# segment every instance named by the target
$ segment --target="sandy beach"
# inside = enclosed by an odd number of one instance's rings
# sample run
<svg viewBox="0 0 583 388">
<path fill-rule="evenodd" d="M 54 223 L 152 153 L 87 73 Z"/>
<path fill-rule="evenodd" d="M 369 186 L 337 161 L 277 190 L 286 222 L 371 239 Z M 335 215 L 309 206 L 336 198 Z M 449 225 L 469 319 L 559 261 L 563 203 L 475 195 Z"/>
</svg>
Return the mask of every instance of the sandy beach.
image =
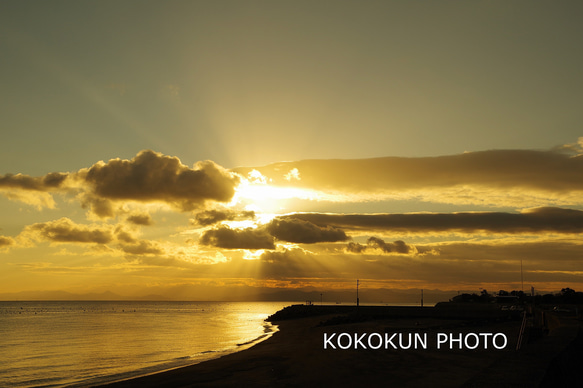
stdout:
<svg viewBox="0 0 583 388">
<path fill-rule="evenodd" d="M 524 387 L 570 385 L 580 377 L 570 365 L 580 359 L 582 347 L 578 321 L 565 319 L 546 336 L 524 345 L 520 350 L 516 349 L 521 320 L 451 319 L 429 316 L 370 319 L 358 322 L 350 322 L 337 313 L 276 321 L 280 330 L 266 340 L 246 350 L 217 359 L 186 367 L 107 385 L 111 388 L 132 387 L 223 387 L 252 386 L 257 387 L 328 386 L 343 386 L 454 387 L 487 387 L 491 386 Z M 361 347 L 346 349 L 324 349 L 324 334 L 330 337 L 332 333 L 421 333 L 428 338 L 427 349 L 365 349 Z M 487 348 L 465 349 L 450 348 L 444 343 L 438 350 L 434 339 L 438 333 L 450 333 L 463 336 L 469 333 L 503 333 L 509 341 L 504 349 Z"/>
</svg>

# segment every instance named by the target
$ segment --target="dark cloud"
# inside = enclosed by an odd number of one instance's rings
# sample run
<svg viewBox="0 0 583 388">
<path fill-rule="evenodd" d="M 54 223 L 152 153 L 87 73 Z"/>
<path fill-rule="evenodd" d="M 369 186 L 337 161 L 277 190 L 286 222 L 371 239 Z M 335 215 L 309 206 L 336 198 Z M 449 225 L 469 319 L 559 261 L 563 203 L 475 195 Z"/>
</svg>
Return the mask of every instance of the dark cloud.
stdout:
<svg viewBox="0 0 583 388">
<path fill-rule="evenodd" d="M 101 218 L 114 217 L 116 213 L 115 201 L 163 202 L 169 204 L 182 211 L 190 211 L 204 206 L 208 201 L 227 202 L 231 200 L 240 181 L 239 176 L 224 169 L 211 161 L 198 162 L 191 168 L 182 164 L 178 158 L 164 155 L 150 150 L 143 150 L 130 160 L 112 159 L 106 163 L 101 161 L 88 168 L 82 169 L 75 173 L 51 173 L 41 177 L 33 177 L 21 174 L 7 174 L 0 177 L 0 191 L 11 199 L 43 207 L 54 207 L 54 202 L 50 193 L 57 191 L 68 193 L 75 193 L 82 206 Z M 38 193 L 34 197 L 23 193 Z"/>
<path fill-rule="evenodd" d="M 297 243 L 310 243 L 327 242 L 346 241 L 348 237 L 343 230 L 328 226 L 318 226 L 308 221 L 300 219 L 289 218 L 285 219 L 280 218 L 276 218 L 266 225 L 266 230 L 273 236 L 279 240 Z"/>
<path fill-rule="evenodd" d="M 136 237 L 126 230 L 122 229 L 124 228 L 119 228 L 116 232 L 116 237 L 118 241 L 131 244 L 137 243 L 138 241 L 137 237 Z"/>
<path fill-rule="evenodd" d="M 255 229 L 251 228 L 241 229 L 232 229 L 224 225 L 217 228 L 206 231 L 201 237 L 199 241 L 200 244 L 229 249 L 275 249 L 274 238 L 262 229 Z"/>
<path fill-rule="evenodd" d="M 117 248 L 121 249 L 124 253 L 131 255 L 164 255 L 165 251 L 158 242 L 141 239 L 139 239 L 136 233 L 129 230 L 123 225 L 118 225 L 115 230 L 115 236 L 119 244 Z"/>
<path fill-rule="evenodd" d="M 329 225 L 346 229 L 359 230 L 383 230 L 399 232 L 419 232 L 423 233 L 452 231 L 469 233 L 480 232 L 505 233 L 583 233 L 583 211 L 568 209 L 545 207 L 532 209 L 519 213 L 490 212 L 446 213 L 378 214 L 334 214 L 300 213 L 282 217 L 285 219 L 297 219 L 311 222 L 317 225 Z"/>
<path fill-rule="evenodd" d="M 35 234 L 42 239 L 57 242 L 95 243 L 100 244 L 105 244 L 113 241 L 113 234 L 110 226 L 90 226 L 77 224 L 65 217 L 58 220 L 41 223 L 37 223 L 26 227 L 25 231 Z"/>
<path fill-rule="evenodd" d="M 21 174 L 7 174 L 0 177 L 0 193 L 9 199 L 35 206 L 39 209 L 45 207 L 54 208 L 56 204 L 53 198 L 52 193 L 60 190 L 65 191 L 69 190 L 66 183 L 69 174 L 61 173 L 51 173 L 41 177 L 33 177 Z"/>
<path fill-rule="evenodd" d="M 0 176 L 0 188 L 19 189 L 35 191 L 49 191 L 57 189 L 62 185 L 68 176 L 66 173 L 50 173 L 41 177 L 31 177 L 27 175 L 19 174 L 7 174 L 3 176 Z"/>
<path fill-rule="evenodd" d="M 140 213 L 138 214 L 131 214 L 131 215 L 127 217 L 127 221 L 133 224 L 138 225 L 148 226 L 154 224 L 150 215 L 146 213 Z"/>
<path fill-rule="evenodd" d="M 346 248 L 346 249 L 348 252 L 355 253 L 362 253 L 366 251 L 367 247 L 367 245 L 365 245 L 353 242 L 349 242 Z"/>
<path fill-rule="evenodd" d="M 114 207 L 111 201 L 107 199 L 98 197 L 92 194 L 87 193 L 83 193 L 78 197 L 81 202 L 81 206 L 84 208 L 89 208 L 91 212 L 101 218 L 111 218 L 115 216 L 115 212 Z"/>
<path fill-rule="evenodd" d="M 216 229 L 206 231 L 202 236 L 199 242 L 204 245 L 210 245 L 223 248 L 238 249 L 275 249 L 274 243 L 275 239 L 288 242 L 310 244 L 310 243 L 327 242 L 345 241 L 349 238 L 344 231 L 333 227 L 323 226 L 317 226 L 312 223 L 298 219 L 280 219 L 276 218 L 270 222 L 255 229 L 250 228 L 242 229 L 232 229 L 227 226 L 221 226 Z M 206 212 L 211 214 L 213 220 L 218 219 L 217 213 L 211 212 Z"/>
<path fill-rule="evenodd" d="M 418 252 L 415 247 L 407 244 L 401 240 L 394 241 L 393 243 L 387 243 L 383 240 L 379 238 L 375 237 L 370 237 L 367 241 L 366 245 L 361 244 L 352 242 L 347 245 L 346 250 L 352 253 L 364 253 L 367 251 L 374 251 L 379 250 L 385 253 L 410 254 L 414 254 Z"/>
<path fill-rule="evenodd" d="M 9 246 L 14 245 L 14 239 L 10 237 L 2 236 L 0 236 L 0 248 Z"/>
<path fill-rule="evenodd" d="M 156 243 L 151 241 L 143 240 L 135 241 L 130 244 L 124 244 L 126 243 L 120 245 L 121 249 L 126 253 L 133 255 L 160 255 L 164 254 L 164 250 Z"/>
<path fill-rule="evenodd" d="M 224 221 L 229 221 L 245 219 L 255 219 L 255 212 L 251 211 L 244 211 L 238 212 L 230 210 L 208 210 L 196 214 L 194 219 L 192 222 L 199 225 L 206 226 L 212 225 Z"/>
<path fill-rule="evenodd" d="M 113 159 L 106 163 L 100 162 L 87 169 L 80 170 L 77 176 L 89 185 L 89 193 L 91 198 L 101 198 L 111 200 L 132 200 L 144 202 L 163 202 L 171 204 L 184 211 L 192 210 L 201 206 L 207 201 L 227 202 L 231 200 L 240 179 L 234 174 L 230 173 L 211 161 L 198 162 L 192 169 L 182 164 L 178 158 L 168 156 L 149 150 L 143 150 L 131 160 Z"/>
</svg>

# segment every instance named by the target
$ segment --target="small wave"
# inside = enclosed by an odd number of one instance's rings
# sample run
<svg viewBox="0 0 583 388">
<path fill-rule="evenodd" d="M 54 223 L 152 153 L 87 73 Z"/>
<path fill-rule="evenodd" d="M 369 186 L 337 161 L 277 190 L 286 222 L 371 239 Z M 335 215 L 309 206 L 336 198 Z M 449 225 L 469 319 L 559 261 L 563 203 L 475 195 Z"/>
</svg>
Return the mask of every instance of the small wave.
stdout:
<svg viewBox="0 0 583 388">
<path fill-rule="evenodd" d="M 181 356 L 183 357 L 177 357 L 173 359 L 175 360 L 184 360 L 192 358 L 189 356 Z"/>
<path fill-rule="evenodd" d="M 242 346 L 251 344 L 256 342 L 268 336 L 266 335 L 268 334 L 264 334 L 254 339 L 243 343 L 237 344 L 237 346 Z"/>
<path fill-rule="evenodd" d="M 263 329 L 264 333 L 271 333 L 275 332 L 277 327 L 275 325 L 268 323 L 264 323 L 263 325 Z"/>
</svg>

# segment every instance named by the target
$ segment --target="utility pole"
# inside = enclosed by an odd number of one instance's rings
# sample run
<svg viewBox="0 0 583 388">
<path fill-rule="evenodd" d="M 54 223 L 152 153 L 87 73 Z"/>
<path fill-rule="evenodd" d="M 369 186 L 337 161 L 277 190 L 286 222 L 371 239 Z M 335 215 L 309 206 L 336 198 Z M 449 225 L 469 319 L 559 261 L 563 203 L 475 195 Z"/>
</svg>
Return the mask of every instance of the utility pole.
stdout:
<svg viewBox="0 0 583 388">
<path fill-rule="evenodd" d="M 423 307 L 423 289 L 421 289 L 421 307 Z"/>
<path fill-rule="evenodd" d="M 358 291 L 359 285 L 359 281 L 357 278 L 357 308 L 359 305 L 359 296 Z"/>
<path fill-rule="evenodd" d="M 524 277 L 522 275 L 522 256 L 520 259 L 520 289 L 524 294 Z"/>
</svg>

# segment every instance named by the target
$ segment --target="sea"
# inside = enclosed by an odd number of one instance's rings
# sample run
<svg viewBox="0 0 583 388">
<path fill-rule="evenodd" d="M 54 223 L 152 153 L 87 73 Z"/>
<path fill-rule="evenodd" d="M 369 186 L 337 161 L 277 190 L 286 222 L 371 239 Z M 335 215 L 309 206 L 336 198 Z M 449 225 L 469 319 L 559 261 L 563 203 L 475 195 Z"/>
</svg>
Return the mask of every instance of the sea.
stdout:
<svg viewBox="0 0 583 388">
<path fill-rule="evenodd" d="M 20 301 L 16 302 L 0 302 L 0 387 L 87 387 L 144 375 L 210 360 L 245 349 L 269 337 L 278 328 L 264 319 L 292 302 L 197 302 L 87 301 Z"/>
</svg>

